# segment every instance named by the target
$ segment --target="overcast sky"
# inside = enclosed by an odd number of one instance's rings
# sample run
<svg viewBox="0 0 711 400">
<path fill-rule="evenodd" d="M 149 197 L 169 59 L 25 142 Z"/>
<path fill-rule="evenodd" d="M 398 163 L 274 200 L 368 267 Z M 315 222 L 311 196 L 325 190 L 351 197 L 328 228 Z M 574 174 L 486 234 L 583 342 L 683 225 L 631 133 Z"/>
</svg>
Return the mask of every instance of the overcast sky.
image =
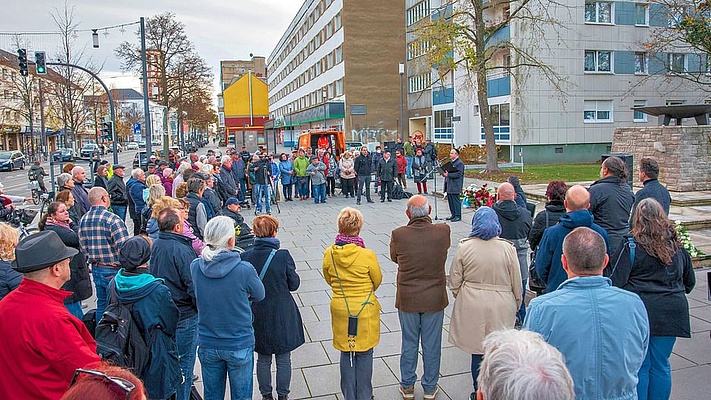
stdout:
<svg viewBox="0 0 711 400">
<path fill-rule="evenodd" d="M 214 77 L 219 78 L 219 61 L 225 59 L 249 59 L 249 53 L 268 57 L 303 2 L 299 0 L 128 0 L 119 1 L 93 0 L 68 0 L 68 4 L 74 7 L 74 19 L 80 31 L 138 21 L 141 16 L 148 17 L 168 11 L 173 12 L 178 20 L 185 24 L 185 31 L 199 53 L 213 69 Z M 0 33 L 17 32 L 51 32 L 58 31 L 51 14 L 64 10 L 64 0 L 2 0 L 3 21 L 0 27 Z M 77 48 L 85 48 L 85 57 L 91 57 L 97 65 L 104 65 L 101 76 L 108 85 L 115 87 L 139 86 L 136 78 L 121 78 L 120 61 L 114 56 L 114 50 L 122 41 L 138 40 L 134 34 L 138 25 L 127 28 L 124 33 L 117 29 L 110 30 L 107 36 L 100 30 L 100 49 L 92 49 L 90 32 L 78 32 L 76 42 Z M 49 60 L 57 52 L 59 44 L 58 37 L 42 35 L 22 35 L 22 39 L 29 51 L 47 50 Z M 16 51 L 13 37 L 0 34 L 0 48 L 12 52 Z"/>
</svg>

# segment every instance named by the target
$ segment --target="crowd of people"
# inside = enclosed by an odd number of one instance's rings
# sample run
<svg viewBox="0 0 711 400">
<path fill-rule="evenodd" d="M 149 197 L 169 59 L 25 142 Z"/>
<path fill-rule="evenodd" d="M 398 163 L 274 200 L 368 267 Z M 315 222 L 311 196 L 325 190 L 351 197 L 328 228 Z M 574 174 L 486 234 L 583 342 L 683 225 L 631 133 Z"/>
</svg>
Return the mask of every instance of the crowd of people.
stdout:
<svg viewBox="0 0 711 400">
<path fill-rule="evenodd" d="M 555 180 L 548 185 L 546 208 L 532 219 L 519 181 L 514 176 L 497 188 L 497 202 L 475 210 L 469 235 L 461 240 L 448 267 L 451 226 L 432 222 L 426 180 L 436 158 L 413 144 L 390 152 L 345 152 L 339 160 L 326 149 L 279 155 L 277 164 L 272 154 L 229 151 L 224 157 L 193 155 L 176 166 L 161 162 L 131 171 L 128 179 L 123 165 L 98 166 L 93 189 L 86 190 L 86 170 L 76 165 L 57 177 L 59 192 L 40 223 L 40 232 L 18 241 L 17 230 L 0 223 L 0 369 L 0 391 L 12 398 L 76 399 L 103 390 L 125 399 L 190 399 L 196 358 L 200 359 L 205 399 L 224 399 L 228 380 L 231 399 L 252 398 L 255 355 L 258 390 L 263 399 L 289 399 L 291 376 L 291 353 L 305 342 L 302 317 L 291 294 L 301 285 L 295 261 L 278 239 L 279 221 L 269 214 L 276 181 L 280 181 L 284 200 L 313 198 L 319 204 L 335 194 L 335 173 L 339 173 L 344 196 L 371 202 L 369 186 L 374 170 L 382 202 L 390 199 L 393 182 L 406 186 L 409 172 L 423 193 L 410 196 L 405 211 L 409 223 L 391 231 L 389 260 L 398 265 L 396 303 L 401 330 L 399 391 L 403 399 L 414 399 L 420 345 L 423 365 L 421 383 L 425 399 L 437 398 L 445 309 L 449 304 L 448 290 L 454 298 L 447 340 L 471 357 L 472 399 L 668 399 L 671 391 L 670 356 L 677 337 L 691 337 L 687 297 L 696 283 L 691 263 L 668 216 L 670 195 L 658 181 L 659 167 L 654 158 L 641 159 L 639 175 L 645 187 L 634 195 L 627 183 L 627 167 L 614 156 L 603 161 L 599 179 L 589 189 Z M 378 258 L 360 235 L 365 223 L 361 211 L 347 206 L 338 213 L 336 237 L 323 253 L 322 274 L 331 291 L 332 344 L 340 353 L 340 388 L 346 400 L 372 399 L 373 352 L 380 339 L 380 307 L 377 292 L 383 278 Z M 96 349 L 105 309 L 124 304 L 150 351 L 150 361 L 135 374 L 103 361 Z M 456 149 L 451 149 L 449 166 L 443 167 L 447 193 L 460 193 L 464 171 Z M 529 270 L 547 284 L 526 310 L 525 299 Z M 98 298 L 94 320 L 84 315 L 81 303 L 95 293 Z M 240 209 L 254 204 L 256 214 L 251 225 L 246 224 Z M 453 222 L 461 220 L 461 206 L 450 201 Z M 272 363 L 276 363 L 276 381 L 272 384 Z M 128 229 L 126 218 L 132 220 L 133 232 Z M 536 255 L 529 269 L 529 253 Z"/>
</svg>

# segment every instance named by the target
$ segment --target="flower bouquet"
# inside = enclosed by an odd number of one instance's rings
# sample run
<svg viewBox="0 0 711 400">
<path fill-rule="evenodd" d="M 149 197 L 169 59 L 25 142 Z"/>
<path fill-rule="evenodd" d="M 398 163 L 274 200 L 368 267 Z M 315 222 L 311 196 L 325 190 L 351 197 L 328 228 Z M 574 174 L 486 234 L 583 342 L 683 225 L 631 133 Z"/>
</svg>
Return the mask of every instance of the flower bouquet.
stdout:
<svg viewBox="0 0 711 400">
<path fill-rule="evenodd" d="M 461 198 L 463 207 L 477 209 L 482 206 L 491 206 L 495 201 L 494 190 L 487 187 L 489 186 L 485 183 L 480 187 L 474 184 L 472 184 L 462 190 Z"/>
<path fill-rule="evenodd" d="M 682 225 L 680 220 L 675 220 L 675 228 L 677 232 L 678 238 L 683 247 L 689 254 L 693 258 L 699 257 L 705 255 L 705 253 L 697 248 L 693 243 L 690 238 L 688 231 L 686 227 Z"/>
</svg>

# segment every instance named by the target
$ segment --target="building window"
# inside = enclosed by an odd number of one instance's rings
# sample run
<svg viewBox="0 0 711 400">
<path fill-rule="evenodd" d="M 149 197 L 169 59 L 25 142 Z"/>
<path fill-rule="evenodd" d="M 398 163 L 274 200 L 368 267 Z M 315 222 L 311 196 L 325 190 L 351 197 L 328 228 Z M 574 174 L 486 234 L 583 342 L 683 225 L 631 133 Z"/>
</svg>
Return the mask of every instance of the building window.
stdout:
<svg viewBox="0 0 711 400">
<path fill-rule="evenodd" d="M 453 127 L 452 123 L 453 111 L 451 108 L 446 110 L 442 110 L 434 111 L 434 140 L 451 140 L 453 137 Z"/>
<path fill-rule="evenodd" d="M 606 51 L 586 50 L 585 53 L 584 68 L 585 72 L 612 72 L 611 65 L 612 67 L 612 51 Z"/>
<path fill-rule="evenodd" d="M 635 74 L 647 74 L 648 72 L 648 61 L 646 53 L 642 52 L 636 52 L 635 55 Z"/>
<path fill-rule="evenodd" d="M 684 73 L 687 71 L 686 60 L 686 55 L 681 53 L 670 53 L 668 61 L 669 65 L 669 72 L 674 73 Z"/>
<path fill-rule="evenodd" d="M 414 93 L 419 92 L 425 90 L 429 88 L 431 84 L 431 76 L 428 72 L 424 74 L 415 76 L 408 78 L 408 93 Z"/>
<path fill-rule="evenodd" d="M 586 1 L 585 6 L 585 22 L 589 23 L 612 24 L 613 19 L 614 7 L 614 2 L 590 1 Z"/>
<path fill-rule="evenodd" d="M 406 20 L 407 26 L 412 25 L 430 14 L 430 0 L 425 0 L 421 2 L 410 8 L 406 12 Z"/>
<path fill-rule="evenodd" d="M 646 3 L 635 3 L 635 26 L 649 26 L 649 5 Z"/>
<path fill-rule="evenodd" d="M 490 118 L 494 127 L 506 126 L 510 126 L 510 106 L 507 102 L 503 104 L 490 105 Z"/>
<path fill-rule="evenodd" d="M 419 57 L 423 55 L 428 51 L 430 46 L 428 41 L 421 40 L 417 40 L 407 45 L 407 60 L 410 60 Z"/>
<path fill-rule="evenodd" d="M 589 101 L 587 99 L 584 103 L 584 123 L 613 122 L 613 102 L 610 100 L 603 100 L 594 101 L 596 100 Z"/>
<path fill-rule="evenodd" d="M 335 63 L 338 64 L 342 62 L 342 48 L 340 45 L 339 47 L 335 49 Z"/>
<path fill-rule="evenodd" d="M 338 31 L 341 27 L 341 16 L 339 12 L 334 18 L 334 31 Z"/>
<path fill-rule="evenodd" d="M 634 110 L 633 121 L 634 122 L 647 122 L 647 114 L 637 110 Z M 647 102 L 644 100 L 635 100 L 633 105 L 635 108 L 638 107 L 642 107 L 646 106 Z"/>
<path fill-rule="evenodd" d="M 677 6 L 675 7 L 670 7 L 669 12 L 668 27 L 673 28 L 678 26 L 683 20 L 685 16 L 686 12 L 685 7 L 681 6 Z"/>
</svg>

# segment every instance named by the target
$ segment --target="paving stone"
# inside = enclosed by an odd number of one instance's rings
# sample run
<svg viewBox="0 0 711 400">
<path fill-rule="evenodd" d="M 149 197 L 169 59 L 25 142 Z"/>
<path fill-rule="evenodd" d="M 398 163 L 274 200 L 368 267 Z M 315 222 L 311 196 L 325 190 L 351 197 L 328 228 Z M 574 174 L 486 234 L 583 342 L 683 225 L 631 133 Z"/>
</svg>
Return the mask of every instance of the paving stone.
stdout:
<svg viewBox="0 0 711 400">
<path fill-rule="evenodd" d="M 692 337 L 691 339 L 681 338 L 677 339 L 673 352 L 682 357 L 696 364 L 702 365 L 705 364 L 711 364 L 711 352 L 709 352 L 709 336 L 705 334 L 699 334 L 696 338 Z"/>
<path fill-rule="evenodd" d="M 692 367 L 696 366 L 698 365 L 674 353 L 670 356 L 670 362 L 672 371 L 680 369 Z"/>
<path fill-rule="evenodd" d="M 327 365 L 301 369 L 306 381 L 307 387 L 311 396 L 319 396 L 340 393 L 340 371 L 338 363 Z"/>
<path fill-rule="evenodd" d="M 709 376 L 711 376 L 711 365 L 698 366 L 700 367 L 681 369 L 676 371 L 672 371 L 672 391 L 670 399 L 700 399 L 709 398 Z M 705 351 L 708 352 L 708 346 Z"/>
<path fill-rule="evenodd" d="M 303 293 L 323 291 L 330 291 L 331 287 L 327 284 L 323 278 L 322 279 L 304 280 L 301 281 L 299 289 L 299 293 Z M 316 271 L 315 269 L 311 271 Z"/>
<path fill-rule="evenodd" d="M 324 280 L 322 272 L 320 269 L 316 270 L 311 269 L 307 269 L 302 271 L 298 271 L 298 273 L 302 282 L 309 280 Z"/>
<path fill-rule="evenodd" d="M 703 332 L 708 332 L 711 328 L 711 323 L 707 321 L 703 320 L 692 315 L 690 316 L 691 328 L 692 336 L 695 334 L 700 334 Z"/>
<path fill-rule="evenodd" d="M 439 379 L 439 385 L 443 394 L 447 396 L 443 398 L 449 398 L 458 400 L 467 399 L 469 395 L 473 390 L 473 382 L 471 373 L 465 373 L 443 377 Z"/>
<path fill-rule="evenodd" d="M 309 322 L 304 322 L 304 326 L 309 338 L 309 341 L 313 342 L 318 341 L 330 339 L 332 338 L 332 332 L 331 321 L 327 320 L 323 321 Z"/>
<path fill-rule="evenodd" d="M 471 355 L 463 352 L 463 351 L 455 347 L 448 347 L 442 349 L 441 359 L 447 362 L 441 362 L 440 369 L 440 375 L 445 376 L 467 373 L 470 373 L 471 369 Z"/>
<path fill-rule="evenodd" d="M 380 341 L 374 350 L 374 357 L 379 357 L 393 355 L 399 355 L 401 347 L 401 334 L 398 332 L 392 332 L 388 333 L 380 334 Z"/>
<path fill-rule="evenodd" d="M 381 313 L 380 319 L 382 323 L 386 325 L 389 331 L 393 332 L 400 331 L 401 327 L 400 326 L 398 313 Z"/>
<path fill-rule="evenodd" d="M 321 344 L 322 343 L 317 341 L 304 344 L 292 352 L 292 368 L 302 368 L 332 364 L 325 350 Z"/>
<path fill-rule="evenodd" d="M 385 363 L 382 358 L 374 358 L 373 367 L 373 387 L 380 387 L 390 385 L 394 385 L 398 384 L 399 380 L 398 378 Z"/>
<path fill-rule="evenodd" d="M 313 306 L 308 306 L 304 307 L 299 307 L 299 310 L 302 317 L 302 322 L 312 322 L 317 321 L 319 320 L 313 308 Z"/>
<path fill-rule="evenodd" d="M 305 306 L 311 306 L 325 304 L 329 304 L 331 300 L 329 296 L 330 291 L 320 291 L 316 292 L 312 292 L 304 293 L 298 292 L 302 303 Z"/>
</svg>

